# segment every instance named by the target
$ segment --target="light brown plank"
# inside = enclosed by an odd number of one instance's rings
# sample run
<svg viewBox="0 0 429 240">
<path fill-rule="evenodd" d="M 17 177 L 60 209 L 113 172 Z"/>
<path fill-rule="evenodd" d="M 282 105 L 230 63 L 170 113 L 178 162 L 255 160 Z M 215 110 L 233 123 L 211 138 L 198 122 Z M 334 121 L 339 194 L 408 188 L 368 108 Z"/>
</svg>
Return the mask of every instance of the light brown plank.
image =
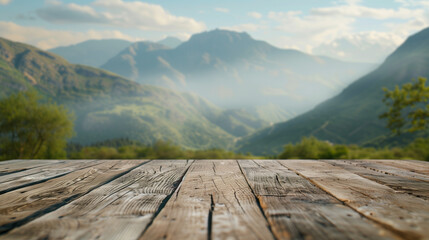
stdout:
<svg viewBox="0 0 429 240">
<path fill-rule="evenodd" d="M 42 166 L 53 164 L 61 162 L 64 162 L 64 160 L 10 160 L 12 161 L 7 161 L 0 165 L 0 176 L 3 175 L 11 173 L 25 170 L 37 167 Z"/>
<path fill-rule="evenodd" d="M 252 193 L 242 174 L 236 161 L 234 160 L 201 160 L 193 163 L 186 175 L 181 185 L 176 191 L 156 218 L 140 239 L 255 239 L 272 239 L 273 237 L 268 227 L 268 224 L 259 209 Z"/>
<path fill-rule="evenodd" d="M 429 162 L 425 161 L 409 160 L 370 160 L 377 163 L 391 166 L 408 170 L 408 171 L 413 172 L 419 173 L 424 175 L 429 176 Z"/>
<path fill-rule="evenodd" d="M 272 227 L 272 229 L 277 239 L 392 239 L 393 235 L 387 230 L 362 217 L 356 212 L 317 187 L 304 178 L 287 169 L 274 160 L 258 160 L 254 161 L 244 160 L 240 160 L 239 163 L 251 187 L 258 198 L 263 209 Z"/>
<path fill-rule="evenodd" d="M 394 175 L 399 176 L 410 178 L 410 179 L 422 181 L 429 182 L 429 176 L 415 172 L 413 172 L 406 170 L 406 169 L 388 165 L 386 164 L 377 162 L 377 160 L 353 160 L 355 165 L 370 169 L 374 171 L 378 171 L 384 174 Z"/>
<path fill-rule="evenodd" d="M 97 160 L 69 160 L 52 164 L 44 165 L 26 170 L 17 172 L 10 174 L 0 176 L 0 194 L 13 190 L 40 182 L 46 180 L 66 174 L 76 170 L 98 164 Z"/>
<path fill-rule="evenodd" d="M 94 190 L 74 201 L 54 211 L 11 231 L 1 239 L 80 239 L 137 239 L 141 234 L 161 204 L 176 188 L 191 162 L 186 160 L 154 160 L 137 168 L 113 181 Z"/>
<path fill-rule="evenodd" d="M 337 198 L 365 216 L 389 228 L 406 239 L 429 239 L 429 233 L 428 222 L 429 220 L 429 202 L 420 198 L 416 198 L 400 192 L 399 193 L 388 187 L 362 177 L 338 167 L 322 161 L 302 160 L 291 160 L 287 161 L 280 161 L 282 165 L 294 170 Z"/>
<path fill-rule="evenodd" d="M 0 195 L 0 232 L 2 233 L 10 230 L 15 227 L 19 226 L 39 216 L 51 211 L 80 196 L 123 173 L 143 163 L 145 161 L 137 160 L 112 160 L 108 161 L 100 161 L 100 164 L 70 173 L 64 176 L 38 184 L 26 187 Z"/>
<path fill-rule="evenodd" d="M 12 163 L 16 163 L 24 160 L 16 159 L 15 159 L 13 160 L 8 160 L 0 161 L 0 165 L 8 164 Z"/>
<path fill-rule="evenodd" d="M 348 171 L 356 174 L 360 176 L 376 182 L 387 186 L 393 189 L 398 192 L 403 192 L 429 201 L 429 183 L 426 182 L 400 176 L 385 174 L 379 171 L 375 171 L 369 168 L 365 168 L 361 166 L 356 165 L 354 160 L 324 160 L 329 164 L 340 167 Z"/>
</svg>

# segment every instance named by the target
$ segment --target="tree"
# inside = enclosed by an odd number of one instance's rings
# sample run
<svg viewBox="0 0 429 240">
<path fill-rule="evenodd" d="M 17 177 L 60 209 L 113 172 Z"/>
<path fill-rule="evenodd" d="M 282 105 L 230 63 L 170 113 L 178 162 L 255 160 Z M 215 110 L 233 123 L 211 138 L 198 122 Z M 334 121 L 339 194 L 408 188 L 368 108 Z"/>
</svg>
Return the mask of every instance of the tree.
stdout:
<svg viewBox="0 0 429 240">
<path fill-rule="evenodd" d="M 0 159 L 22 159 L 45 158 L 61 158 L 65 157 L 66 140 L 74 134 L 73 127 L 73 115 L 68 112 L 64 107 L 49 103 L 43 104 L 39 103 L 40 97 L 34 92 L 28 92 L 24 93 L 18 93 L 10 96 L 0 101 Z"/>
<path fill-rule="evenodd" d="M 429 106 L 428 102 L 429 98 L 429 88 L 425 84 L 427 79 L 421 77 L 416 81 L 414 80 L 410 83 L 404 84 L 400 89 L 397 85 L 394 90 L 390 91 L 385 88 L 385 95 L 383 101 L 389 108 L 389 111 L 382 114 L 379 118 L 387 118 L 388 122 L 387 127 L 395 134 L 401 134 L 405 126 L 405 131 L 412 132 L 426 129 L 429 124 Z M 407 115 L 407 119 L 403 118 Z"/>
</svg>

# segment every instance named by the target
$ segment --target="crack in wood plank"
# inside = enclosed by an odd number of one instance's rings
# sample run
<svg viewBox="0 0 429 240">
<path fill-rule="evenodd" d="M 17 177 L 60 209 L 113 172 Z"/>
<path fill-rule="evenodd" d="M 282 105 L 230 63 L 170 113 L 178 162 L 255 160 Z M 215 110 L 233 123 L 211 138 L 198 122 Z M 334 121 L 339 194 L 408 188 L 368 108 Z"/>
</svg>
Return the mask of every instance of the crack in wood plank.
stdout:
<svg viewBox="0 0 429 240">
<path fill-rule="evenodd" d="M 361 216 L 356 212 L 337 200 L 294 172 L 284 167 L 274 160 L 256 160 L 252 161 L 240 160 L 239 163 L 246 177 L 254 192 L 259 199 L 262 208 L 269 221 L 272 230 L 278 239 L 396 239 L 388 230 L 382 228 Z"/>
<path fill-rule="evenodd" d="M 0 233 L 4 234 L 14 228 L 18 227 L 39 217 L 53 211 L 79 197 L 102 185 L 107 183 L 116 178 L 121 176 L 136 167 L 145 162 L 133 160 L 135 161 L 100 161 L 100 164 L 74 172 L 67 174 L 67 175 L 38 184 L 23 188 L 0 195 L 0 201 L 2 204 L 0 207 Z"/>
<path fill-rule="evenodd" d="M 171 195 L 178 186 L 184 174 L 189 167 L 190 162 L 182 160 L 171 161 L 167 160 L 149 162 L 136 168 L 119 178 L 92 191 L 78 199 L 59 209 L 17 229 L 13 230 L 7 235 L 24 239 L 38 239 L 42 238 L 57 239 L 67 238 L 72 239 L 137 239 L 154 217 L 165 202 L 167 197 Z"/>
<path fill-rule="evenodd" d="M 286 161 L 278 161 L 284 166 L 291 169 L 312 182 L 319 187 L 344 203 L 366 217 L 391 230 L 400 236 L 405 239 L 429 239 L 429 230 L 426 225 L 429 220 L 429 207 L 426 201 L 409 195 L 394 191 L 393 189 L 357 175 L 344 169 L 330 164 L 326 162 L 313 160 L 290 160 Z"/>
<path fill-rule="evenodd" d="M 423 181 L 417 181 L 411 178 L 389 174 L 385 174 L 378 171 L 369 170 L 363 166 L 357 165 L 354 160 L 327 160 L 323 161 L 332 165 L 340 167 L 346 170 L 354 173 L 360 176 L 376 182 L 383 185 L 387 186 L 393 189 L 397 192 L 400 192 L 408 194 L 418 198 L 421 198 L 425 200 L 429 200 L 429 184 Z"/>
<path fill-rule="evenodd" d="M 250 189 L 235 160 L 206 160 L 202 161 L 195 161 L 191 166 L 184 178 L 180 187 L 155 219 L 152 224 L 142 236 L 141 239 L 220 239 L 232 238 L 237 239 L 272 239 L 272 234 L 268 228 L 268 224 L 258 208 L 255 198 Z"/>
</svg>

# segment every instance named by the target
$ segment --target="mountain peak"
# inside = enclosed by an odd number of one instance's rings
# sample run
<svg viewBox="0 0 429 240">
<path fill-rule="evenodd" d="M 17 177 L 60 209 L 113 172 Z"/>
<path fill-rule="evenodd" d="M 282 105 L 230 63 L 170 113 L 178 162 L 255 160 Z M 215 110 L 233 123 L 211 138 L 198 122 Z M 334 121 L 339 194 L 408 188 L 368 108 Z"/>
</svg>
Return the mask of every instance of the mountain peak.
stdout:
<svg viewBox="0 0 429 240">
<path fill-rule="evenodd" d="M 182 44 L 182 41 L 179 39 L 178 38 L 169 36 L 170 37 L 167 37 L 157 42 L 157 43 L 162 44 L 171 48 L 175 48 L 181 44 Z"/>
<path fill-rule="evenodd" d="M 248 33 L 244 32 L 237 32 L 228 30 L 218 29 L 214 29 L 216 30 L 208 31 L 204 32 L 193 35 L 189 41 L 191 42 L 202 41 L 218 42 L 219 44 L 226 43 L 233 43 L 245 41 L 250 41 L 254 40 Z"/>
<path fill-rule="evenodd" d="M 263 41 L 259 41 L 254 39 L 248 34 L 244 32 L 241 33 L 227 30 L 216 29 L 211 31 L 195 34 L 186 42 L 180 45 L 177 50 L 181 52 L 192 52 L 200 54 L 209 54 L 214 56 L 218 56 L 219 59 L 230 61 L 236 59 L 240 59 L 251 58 L 257 56 L 263 56 L 275 50 L 274 47 Z"/>
<path fill-rule="evenodd" d="M 428 46 L 429 38 L 429 28 L 427 28 L 411 36 L 393 53 L 388 57 L 387 61 L 404 61 L 404 58 L 420 56 L 427 56 L 429 53 L 429 44 Z"/>
</svg>

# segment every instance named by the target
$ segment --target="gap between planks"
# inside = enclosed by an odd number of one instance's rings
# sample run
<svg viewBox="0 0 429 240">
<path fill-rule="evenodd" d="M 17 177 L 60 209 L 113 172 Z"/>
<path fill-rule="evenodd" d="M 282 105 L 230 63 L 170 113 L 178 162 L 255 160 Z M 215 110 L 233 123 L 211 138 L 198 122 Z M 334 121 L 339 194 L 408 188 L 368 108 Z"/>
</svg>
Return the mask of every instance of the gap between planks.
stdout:
<svg viewBox="0 0 429 240">
<path fill-rule="evenodd" d="M 92 190 L 109 182 L 127 173 L 138 166 L 146 163 L 146 161 L 136 160 L 110 160 L 108 161 L 100 161 L 100 164 L 76 171 L 55 179 L 52 179 L 42 183 L 22 188 L 0 195 L 0 201 L 2 204 L 0 207 L 0 233 L 3 234 L 13 229 L 55 210 L 64 205 L 84 195 Z"/>
<path fill-rule="evenodd" d="M 184 174 L 192 162 L 187 160 L 180 160 L 168 161 L 158 160 L 141 165 L 118 178 L 97 188 L 64 206 L 29 223 L 11 231 L 3 239 L 61 239 L 65 238 L 72 239 L 137 239 L 149 223 L 164 201 L 176 189 Z"/>
<path fill-rule="evenodd" d="M 224 239 L 228 238 L 239 239 L 273 239 L 268 223 L 260 210 L 250 189 L 240 169 L 236 160 L 200 160 L 193 163 L 186 174 L 181 184 L 147 229 L 143 234 L 140 239 Z"/>
<path fill-rule="evenodd" d="M 144 202 L 136 192 L 147 180 L 138 177 L 137 170 L 158 168 L 144 163 L 111 180 L 97 186 L 42 216 L 0 237 L 0 239 L 19 239 L 20 235 L 32 240 L 31 235 L 42 226 L 46 228 L 45 234 L 52 236 L 63 236 L 62 230 L 69 233 L 67 237 L 73 236 L 77 239 L 83 237 L 90 239 L 101 237 L 106 239 L 126 236 L 129 239 L 142 239 L 179 238 L 179 236 L 191 236 L 197 239 L 222 239 L 229 236 L 237 238 L 250 239 L 250 232 L 255 231 L 265 239 L 275 238 L 272 233 L 279 239 L 302 239 L 315 236 L 319 239 L 360 239 L 381 238 L 391 239 L 396 237 L 385 230 L 361 217 L 359 214 L 374 220 L 336 196 L 312 179 L 289 167 L 284 167 L 282 161 L 270 160 L 253 161 L 258 167 L 252 170 L 252 166 L 244 166 L 247 160 L 200 160 L 184 167 L 182 175 L 174 173 L 176 181 L 166 181 L 164 186 L 169 189 L 170 193 L 162 192 L 152 193 L 151 200 L 156 204 L 142 212 L 136 210 L 121 212 L 117 208 L 120 203 L 138 206 L 140 201 Z M 193 201 L 198 200 L 192 211 L 204 224 L 186 218 L 183 220 L 176 217 L 186 214 L 177 209 L 177 205 L 188 200 Z M 75 212 L 76 208 L 80 211 L 95 216 L 98 222 L 105 224 L 102 228 L 92 225 L 88 218 L 84 224 L 73 221 L 73 217 L 80 214 Z M 269 188 L 262 188 L 254 183 L 255 177 L 260 171 L 268 171 Z M 314 222 L 306 226 L 299 227 L 296 216 L 302 217 L 306 221 Z M 387 227 L 407 238 L 411 236 L 419 237 L 412 232 L 407 235 L 387 225 Z M 309 200 L 297 207 L 296 199 L 310 196 Z M 315 220 L 302 215 L 302 211 L 316 214 Z M 70 225 L 84 227 L 71 230 L 62 227 Z M 133 179 L 135 186 L 125 184 L 126 179 Z M 336 204 L 335 199 L 339 199 L 349 207 Z M 159 165 L 159 173 L 167 170 Z M 116 219 L 120 224 L 107 220 L 110 218 Z M 247 213 L 237 216 L 230 212 Z M 253 215 L 250 220 L 246 219 L 249 212 Z M 358 225 L 356 229 L 350 226 L 353 222 Z M 151 165 L 162 160 L 153 160 Z M 121 188 L 117 186 L 122 184 L 128 186 Z M 108 196 L 104 196 L 105 191 L 109 192 Z M 132 220 L 136 215 L 141 218 Z M 64 224 L 54 224 L 59 221 Z M 197 226 L 202 226 L 199 232 Z M 13 235 L 18 238 L 8 238 Z M 155 176 L 158 172 L 153 170 Z"/>
<path fill-rule="evenodd" d="M 281 164 L 309 180 L 319 187 L 344 203 L 366 217 L 393 231 L 404 239 L 429 239 L 429 229 L 426 227 L 429 220 L 429 205 L 427 201 L 401 192 L 397 192 L 391 188 L 355 174 L 337 166 L 334 166 L 326 162 L 313 160 L 278 160 Z"/>
<path fill-rule="evenodd" d="M 270 223 L 275 236 L 279 239 L 393 239 L 397 239 L 391 232 L 384 228 L 363 217 L 358 213 L 316 186 L 307 180 L 281 165 L 276 160 L 240 160 L 239 163 L 249 183 L 260 202 L 264 212 Z"/>
</svg>

